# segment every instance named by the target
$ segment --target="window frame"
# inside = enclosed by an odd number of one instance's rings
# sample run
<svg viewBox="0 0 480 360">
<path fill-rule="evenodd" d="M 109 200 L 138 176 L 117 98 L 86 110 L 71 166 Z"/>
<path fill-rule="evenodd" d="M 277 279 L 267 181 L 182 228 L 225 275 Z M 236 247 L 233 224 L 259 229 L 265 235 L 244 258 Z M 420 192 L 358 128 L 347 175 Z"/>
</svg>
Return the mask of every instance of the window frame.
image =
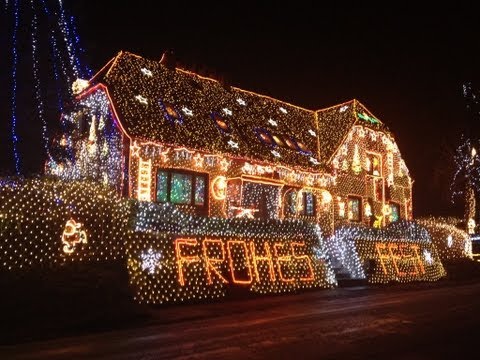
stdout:
<svg viewBox="0 0 480 360">
<path fill-rule="evenodd" d="M 346 217 L 348 221 L 357 223 L 361 223 L 363 220 L 363 210 L 364 212 L 362 198 L 361 196 L 353 195 L 348 195 L 347 198 L 347 206 Z M 350 208 L 350 201 L 351 199 L 356 200 L 358 200 L 359 204 L 358 205 L 358 210 L 359 218 L 357 219 L 351 219 L 349 218 Z"/>
<path fill-rule="evenodd" d="M 371 169 L 369 170 L 365 170 L 366 174 L 367 174 L 374 177 L 383 177 L 383 159 L 382 154 L 370 151 L 366 151 L 366 155 L 371 163 Z M 378 171 L 379 169 L 379 173 L 378 175 L 374 174 L 373 163 L 372 159 L 375 157 L 379 160 L 379 166 Z"/>
<path fill-rule="evenodd" d="M 317 214 L 317 199 L 315 193 L 312 191 L 303 191 L 302 194 L 303 199 L 302 197 L 303 208 L 302 215 L 311 217 L 315 217 Z M 308 214 L 307 211 L 307 194 L 311 194 L 313 199 L 313 212 L 312 214 Z"/>
<path fill-rule="evenodd" d="M 154 202 L 161 204 L 165 203 L 169 203 L 176 206 L 191 206 L 195 208 L 200 210 L 204 210 L 208 209 L 209 201 L 209 173 L 197 172 L 183 169 L 169 168 L 157 168 L 155 174 L 155 198 Z M 185 204 L 179 204 L 171 202 L 171 198 L 172 176 L 173 174 L 190 175 L 192 180 L 192 183 L 190 195 L 190 202 Z M 158 173 L 163 172 L 167 173 L 167 191 L 166 202 L 162 202 L 158 201 L 158 197 L 157 193 L 158 187 Z M 197 205 L 195 200 L 195 196 L 197 184 L 197 177 L 203 177 L 204 181 L 204 198 L 203 205 Z"/>
<path fill-rule="evenodd" d="M 390 213 L 388 221 L 390 223 L 397 222 L 401 220 L 401 207 L 400 203 L 393 201 L 389 201 L 388 203 L 390 207 Z M 392 221 L 391 219 L 392 209 L 392 205 L 396 206 L 398 211 L 398 216 L 397 220 Z"/>
</svg>

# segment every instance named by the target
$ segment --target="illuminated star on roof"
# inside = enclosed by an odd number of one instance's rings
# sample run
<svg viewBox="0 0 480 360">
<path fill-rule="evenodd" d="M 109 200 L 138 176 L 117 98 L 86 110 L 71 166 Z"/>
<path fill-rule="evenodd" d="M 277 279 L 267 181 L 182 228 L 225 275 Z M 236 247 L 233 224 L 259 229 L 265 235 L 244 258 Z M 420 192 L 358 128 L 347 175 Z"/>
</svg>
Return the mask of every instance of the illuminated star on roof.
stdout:
<svg viewBox="0 0 480 360">
<path fill-rule="evenodd" d="M 309 160 L 312 164 L 317 165 L 319 164 L 318 160 L 316 158 L 312 157 L 310 157 Z"/>
<path fill-rule="evenodd" d="M 239 98 L 237 98 L 237 103 L 243 106 L 247 105 L 246 104 L 246 103 L 243 99 Z"/>
<path fill-rule="evenodd" d="M 135 98 L 137 100 L 141 103 L 147 105 L 148 105 L 148 101 L 147 98 L 146 98 L 141 95 L 136 95 Z"/>
<path fill-rule="evenodd" d="M 280 158 L 278 157 L 282 157 L 281 156 L 279 152 L 275 150 L 272 150 L 271 152 L 274 156 Z"/>
<path fill-rule="evenodd" d="M 182 110 L 184 113 L 185 114 L 188 116 L 192 116 L 193 114 L 192 110 L 188 109 L 187 107 L 183 107 Z"/>
<path fill-rule="evenodd" d="M 235 148 L 239 148 L 239 147 L 238 143 L 232 140 L 229 140 L 228 143 L 230 147 Z"/>
<path fill-rule="evenodd" d="M 223 111 L 226 115 L 230 116 L 232 115 L 232 111 L 231 110 L 227 108 L 224 108 L 222 109 Z"/>
<path fill-rule="evenodd" d="M 343 113 L 344 112 L 350 107 L 347 105 L 343 105 L 345 106 L 340 107 L 339 112 Z"/>
<path fill-rule="evenodd" d="M 310 129 L 308 131 L 311 136 L 316 137 L 316 132 L 314 130 Z"/>
<path fill-rule="evenodd" d="M 278 124 L 276 121 L 270 118 L 268 121 L 271 125 L 276 127 Z"/>
<path fill-rule="evenodd" d="M 283 107 L 279 107 L 279 109 L 282 113 L 287 114 L 287 110 L 284 108 Z"/>
<path fill-rule="evenodd" d="M 142 68 L 141 71 L 143 74 L 149 77 L 152 77 L 153 75 L 151 71 L 145 68 Z"/>
</svg>

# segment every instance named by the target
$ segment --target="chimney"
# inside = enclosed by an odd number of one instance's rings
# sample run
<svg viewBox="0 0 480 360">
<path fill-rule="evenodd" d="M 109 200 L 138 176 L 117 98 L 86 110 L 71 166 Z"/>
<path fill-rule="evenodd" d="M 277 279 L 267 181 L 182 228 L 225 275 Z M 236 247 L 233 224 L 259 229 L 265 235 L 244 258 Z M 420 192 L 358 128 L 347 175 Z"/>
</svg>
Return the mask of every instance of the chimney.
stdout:
<svg viewBox="0 0 480 360">
<path fill-rule="evenodd" d="M 174 53 L 172 49 L 169 49 L 164 52 L 160 61 L 160 63 L 167 67 L 167 68 L 172 70 L 175 69 L 176 63 L 176 59 Z"/>
</svg>

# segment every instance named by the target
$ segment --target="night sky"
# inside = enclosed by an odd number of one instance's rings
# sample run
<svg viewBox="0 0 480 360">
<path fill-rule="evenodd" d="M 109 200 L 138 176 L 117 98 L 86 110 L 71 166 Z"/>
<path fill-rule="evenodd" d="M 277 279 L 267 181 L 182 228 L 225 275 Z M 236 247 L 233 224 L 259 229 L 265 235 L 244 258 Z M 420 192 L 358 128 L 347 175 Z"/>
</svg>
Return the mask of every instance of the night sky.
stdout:
<svg viewBox="0 0 480 360">
<path fill-rule="evenodd" d="M 468 81 L 477 89 L 480 78 L 477 68 L 480 63 L 478 14 L 471 8 L 451 4 L 446 7 L 437 6 L 426 9 L 390 6 L 381 8 L 296 1 L 294 5 L 251 5 L 246 1 L 229 3 L 133 1 L 64 1 L 64 8 L 75 17 L 78 33 L 85 52 L 84 61 L 95 72 L 121 50 L 129 51 L 150 59 L 160 59 L 164 50 L 172 49 L 180 66 L 215 78 L 224 77 L 234 86 L 276 98 L 313 110 L 327 107 L 356 98 L 391 129 L 414 180 L 414 215 L 460 215 L 461 208 L 451 204 L 449 186 L 453 174 L 452 151 L 459 144 L 460 136 L 470 128 L 476 129 L 479 118 L 468 112 L 462 90 L 463 84 Z M 3 172 L 11 165 L 11 146 L 6 135 L 11 120 L 8 116 L 8 96 L 5 92 L 0 98 L 2 108 L 1 143 Z M 23 157 L 31 156 L 30 170 L 42 163 L 33 155 L 39 152 L 32 146 Z M 3 82 L 9 76 L 4 71 L 9 66 L 0 61 Z M 26 137 L 35 138 L 25 126 L 21 125 Z M 8 46 L 8 39 L 3 35 L 2 46 Z"/>
</svg>

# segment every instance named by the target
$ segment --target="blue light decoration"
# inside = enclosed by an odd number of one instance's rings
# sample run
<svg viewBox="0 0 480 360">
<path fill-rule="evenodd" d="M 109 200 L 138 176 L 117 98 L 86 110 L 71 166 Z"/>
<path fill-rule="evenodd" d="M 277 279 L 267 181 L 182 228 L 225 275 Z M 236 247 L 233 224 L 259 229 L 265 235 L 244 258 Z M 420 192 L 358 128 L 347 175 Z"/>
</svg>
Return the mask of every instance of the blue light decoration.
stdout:
<svg viewBox="0 0 480 360">
<path fill-rule="evenodd" d="M 45 112 L 44 105 L 41 94 L 40 84 L 40 80 L 38 72 L 39 68 L 38 53 L 38 23 L 37 14 L 35 10 L 34 1 L 32 0 L 30 2 L 33 16 L 31 25 L 32 29 L 31 37 L 32 41 L 32 56 L 33 68 L 32 66 L 33 73 L 35 92 L 35 98 L 37 102 L 37 112 L 40 119 L 42 123 L 42 132 L 41 130 L 45 151 L 48 159 L 52 158 L 49 151 L 49 139 L 47 133 L 47 125 L 45 117 Z"/>
<path fill-rule="evenodd" d="M 2 32 L 11 33 L 10 49 L 11 53 L 11 83 L 9 87 L 10 106 L 9 111 L 11 122 L 10 130 L 15 170 L 16 174 L 28 173 L 29 162 L 25 161 L 26 151 L 22 139 L 35 137 L 24 132 L 31 131 L 35 135 L 39 134 L 42 138 L 43 152 L 48 162 L 51 158 L 50 139 L 56 126 L 58 115 L 64 112 L 63 104 L 66 99 L 71 97 L 73 92 L 71 85 L 76 78 L 92 75 L 89 68 L 81 65 L 79 55 L 84 52 L 80 47 L 80 39 L 74 27 L 74 18 L 67 13 L 62 0 L 46 0 L 23 2 L 6 0 L 2 8 L 11 21 L 2 21 L 5 27 L 13 25 L 13 29 L 2 28 Z M 34 124 L 28 124 L 26 120 L 32 113 L 41 124 L 37 129 Z M 18 106 L 20 99 L 20 90 L 23 98 L 30 99 L 26 103 L 22 101 L 22 108 Z M 57 100 L 54 108 L 45 106 L 52 103 L 52 97 Z M 30 145 L 28 149 L 29 153 L 39 152 Z M 32 52 L 29 58 L 28 53 L 29 46 Z M 66 124 L 62 119 L 64 133 Z M 32 96 L 26 90 L 31 88 Z M 20 18 L 25 22 L 25 26 L 20 22 Z M 26 77 L 26 73 L 33 74 Z M 30 57 L 32 64 L 28 61 Z"/>
<path fill-rule="evenodd" d="M 19 153 L 17 148 L 19 139 L 17 132 L 17 67 L 18 63 L 17 40 L 17 34 L 19 23 L 19 15 L 18 0 L 15 0 L 14 5 L 14 26 L 12 38 L 12 90 L 11 103 L 12 125 L 12 137 L 13 151 L 15 163 L 15 169 L 18 176 L 20 173 L 20 158 Z"/>
</svg>

